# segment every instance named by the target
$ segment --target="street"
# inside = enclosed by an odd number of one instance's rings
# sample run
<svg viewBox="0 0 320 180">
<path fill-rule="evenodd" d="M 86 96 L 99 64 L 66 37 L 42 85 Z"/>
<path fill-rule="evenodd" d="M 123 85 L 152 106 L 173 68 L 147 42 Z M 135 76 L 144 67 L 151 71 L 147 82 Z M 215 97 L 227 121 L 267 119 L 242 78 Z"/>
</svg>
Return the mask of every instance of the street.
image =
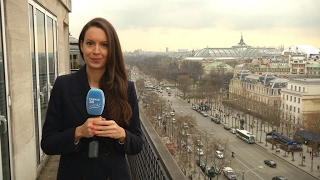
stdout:
<svg viewBox="0 0 320 180">
<path fill-rule="evenodd" d="M 279 175 L 283 176 L 289 180 L 298 180 L 302 179 L 311 180 L 316 178 L 300 168 L 290 163 L 291 155 L 287 157 L 279 157 L 280 156 L 284 156 L 284 152 L 280 155 L 275 155 L 271 149 L 271 144 L 267 144 L 265 147 L 265 131 L 262 136 L 262 141 L 263 142 L 259 143 L 260 137 L 260 132 L 257 138 L 256 144 L 249 144 L 240 139 L 234 134 L 228 131 L 223 128 L 223 123 L 217 124 L 211 121 L 209 117 L 204 117 L 200 114 L 191 108 L 191 103 L 188 103 L 175 96 L 162 96 L 172 102 L 172 106 L 177 114 L 182 115 L 190 115 L 195 117 L 197 124 L 198 128 L 212 133 L 219 138 L 224 140 L 228 140 L 229 144 L 229 149 L 235 153 L 235 157 L 232 161 L 231 167 L 233 168 L 237 175 L 238 179 L 242 179 L 242 175 L 245 180 L 258 180 L 260 179 L 265 180 L 272 179 L 272 177 Z M 265 159 L 273 160 L 277 163 L 277 167 L 273 168 L 269 167 L 264 164 Z M 226 179 L 222 174 L 218 179 Z M 298 157 L 298 153 L 296 153 L 296 161 L 299 161 Z M 231 127 L 231 117 L 229 120 L 229 124 Z M 283 158 L 286 158 L 290 160 L 283 160 Z M 263 169 L 257 168 L 263 166 Z M 202 178 L 204 179 L 204 175 L 201 175 Z M 208 112 L 209 116 L 211 114 Z"/>
</svg>

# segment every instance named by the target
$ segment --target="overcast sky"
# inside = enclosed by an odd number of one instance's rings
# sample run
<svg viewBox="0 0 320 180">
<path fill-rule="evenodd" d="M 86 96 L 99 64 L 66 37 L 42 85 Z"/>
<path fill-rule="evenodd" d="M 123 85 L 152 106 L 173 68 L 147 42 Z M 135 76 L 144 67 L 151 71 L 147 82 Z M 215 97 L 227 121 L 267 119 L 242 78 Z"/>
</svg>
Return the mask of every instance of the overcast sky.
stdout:
<svg viewBox="0 0 320 180">
<path fill-rule="evenodd" d="M 206 0 L 120 0 L 116 1 L 96 0 L 72 0 L 72 11 L 69 15 L 69 25 L 71 35 L 77 38 L 84 24 L 95 17 L 101 17 L 105 18 L 113 24 L 119 36 L 123 51 L 133 51 L 137 49 L 141 49 L 145 51 L 165 51 L 167 46 L 171 52 L 180 49 L 196 50 L 208 47 L 216 48 L 223 47 L 228 48 L 240 42 L 241 32 L 247 45 L 255 46 L 277 47 L 282 45 L 286 48 L 292 45 L 311 45 L 320 49 L 320 0 Z"/>
</svg>

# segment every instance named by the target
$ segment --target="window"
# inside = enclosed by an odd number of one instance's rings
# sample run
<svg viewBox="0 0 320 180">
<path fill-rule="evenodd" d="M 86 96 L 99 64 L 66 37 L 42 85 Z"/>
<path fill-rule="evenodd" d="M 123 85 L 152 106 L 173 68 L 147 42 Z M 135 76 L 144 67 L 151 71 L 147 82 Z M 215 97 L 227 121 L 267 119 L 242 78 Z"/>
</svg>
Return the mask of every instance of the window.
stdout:
<svg viewBox="0 0 320 180">
<path fill-rule="evenodd" d="M 298 103 L 300 103 L 300 98 L 298 98 Z"/>
<path fill-rule="evenodd" d="M 294 97 L 294 102 L 296 102 L 296 97 Z"/>
<path fill-rule="evenodd" d="M 297 108 L 297 112 L 300 113 L 300 108 Z"/>
</svg>

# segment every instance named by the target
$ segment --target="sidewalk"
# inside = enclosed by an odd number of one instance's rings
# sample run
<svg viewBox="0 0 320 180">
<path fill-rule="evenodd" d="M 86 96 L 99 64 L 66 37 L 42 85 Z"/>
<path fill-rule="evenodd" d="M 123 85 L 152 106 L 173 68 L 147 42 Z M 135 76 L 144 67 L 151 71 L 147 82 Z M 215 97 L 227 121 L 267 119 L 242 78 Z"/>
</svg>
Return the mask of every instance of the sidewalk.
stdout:
<svg viewBox="0 0 320 180">
<path fill-rule="evenodd" d="M 275 147 L 274 145 L 274 150 L 272 150 L 272 144 L 268 143 L 267 142 L 267 146 L 264 145 L 266 145 L 265 141 L 261 141 L 261 144 L 257 138 L 257 140 L 256 144 L 263 148 L 267 150 L 271 153 L 277 156 L 307 173 L 318 179 L 320 179 L 320 171 L 317 171 L 317 166 L 319 165 L 320 167 L 320 157 L 318 156 L 313 156 L 313 160 L 312 162 L 312 158 L 309 152 L 307 152 L 307 148 L 308 149 L 306 145 L 303 145 L 303 152 L 300 157 L 300 152 L 295 152 L 293 158 L 291 153 L 285 155 L 285 152 L 282 150 L 281 149 L 279 154 L 275 151 Z M 303 156 L 307 157 L 305 159 L 302 166 L 302 156 Z M 262 139 L 265 139 L 266 135 L 264 133 L 262 136 Z M 311 165 L 312 167 L 313 170 L 311 170 Z M 260 133 L 259 136 L 260 138 Z"/>
</svg>

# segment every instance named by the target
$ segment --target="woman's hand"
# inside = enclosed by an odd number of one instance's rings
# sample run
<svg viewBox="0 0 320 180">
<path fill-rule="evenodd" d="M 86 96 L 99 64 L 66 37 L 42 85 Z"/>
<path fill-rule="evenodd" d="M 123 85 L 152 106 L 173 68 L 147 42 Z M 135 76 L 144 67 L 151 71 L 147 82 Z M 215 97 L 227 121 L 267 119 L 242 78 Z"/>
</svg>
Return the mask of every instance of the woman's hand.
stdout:
<svg viewBox="0 0 320 180">
<path fill-rule="evenodd" d="M 96 122 L 102 121 L 105 118 L 100 117 L 88 118 L 85 123 L 80 126 L 77 127 L 75 131 L 75 142 L 79 141 L 80 139 L 84 137 L 89 138 L 93 137 L 95 134 L 95 126 Z"/>
<path fill-rule="evenodd" d="M 103 117 L 101 121 L 95 121 L 94 127 L 95 133 L 96 136 L 114 138 L 112 139 L 117 139 L 121 142 L 124 142 L 126 136 L 125 131 L 122 127 L 121 127 L 113 120 L 107 120 L 104 118 Z"/>
</svg>

